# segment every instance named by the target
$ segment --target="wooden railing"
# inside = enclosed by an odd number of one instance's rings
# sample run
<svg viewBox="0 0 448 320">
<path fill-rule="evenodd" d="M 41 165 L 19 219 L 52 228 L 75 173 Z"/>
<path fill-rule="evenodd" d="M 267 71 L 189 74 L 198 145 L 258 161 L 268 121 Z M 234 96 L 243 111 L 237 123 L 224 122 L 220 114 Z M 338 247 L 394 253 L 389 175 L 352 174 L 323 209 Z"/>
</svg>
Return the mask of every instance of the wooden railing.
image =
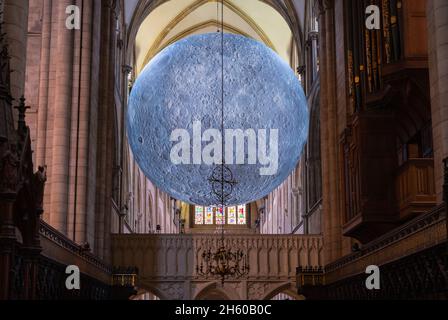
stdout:
<svg viewBox="0 0 448 320">
<path fill-rule="evenodd" d="M 434 177 L 434 163 L 433 159 L 409 159 L 399 170 L 396 180 L 397 197 L 401 219 L 408 219 L 414 216 L 428 211 L 436 205 L 436 199 Z"/>
<path fill-rule="evenodd" d="M 447 237 L 446 232 L 446 210 L 445 205 L 439 205 L 428 212 L 391 231 L 383 236 L 362 247 L 358 252 L 348 255 L 325 266 L 326 277 L 327 283 L 342 279 L 348 276 L 364 273 L 366 266 L 373 264 L 378 265 L 382 265 L 398 259 L 398 258 L 418 252 L 423 249 L 438 245 L 446 241 Z"/>
<path fill-rule="evenodd" d="M 41 220 L 40 225 L 40 230 L 42 251 L 42 255 L 56 262 L 66 265 L 74 264 L 80 268 L 82 273 L 109 284 L 112 271 L 112 267 L 87 249 L 77 244 L 60 232 Z"/>
</svg>

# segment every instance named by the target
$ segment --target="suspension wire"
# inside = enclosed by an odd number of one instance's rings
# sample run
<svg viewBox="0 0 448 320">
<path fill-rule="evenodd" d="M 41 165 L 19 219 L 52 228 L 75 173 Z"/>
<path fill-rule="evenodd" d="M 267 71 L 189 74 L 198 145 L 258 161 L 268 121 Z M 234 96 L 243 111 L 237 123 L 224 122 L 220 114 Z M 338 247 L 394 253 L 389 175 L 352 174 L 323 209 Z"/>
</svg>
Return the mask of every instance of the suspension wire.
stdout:
<svg viewBox="0 0 448 320">
<path fill-rule="evenodd" d="M 219 14 L 219 8 L 220 4 L 218 0 L 216 0 L 216 21 L 217 33 L 221 32 L 220 31 L 220 27 Z"/>
<path fill-rule="evenodd" d="M 221 177 L 222 181 L 221 186 L 222 195 L 221 193 L 221 211 L 222 209 L 221 215 L 222 219 L 226 219 L 225 209 L 224 205 L 225 205 L 224 185 L 225 181 L 224 174 L 225 159 L 224 148 L 224 106 L 225 108 L 224 99 L 224 0 L 221 0 L 221 71 L 222 71 L 221 75 L 222 95 L 221 118 L 221 130 L 222 138 L 221 142 L 222 146 L 222 154 Z M 224 224 L 221 225 L 222 233 L 222 244 L 224 247 Z"/>
</svg>

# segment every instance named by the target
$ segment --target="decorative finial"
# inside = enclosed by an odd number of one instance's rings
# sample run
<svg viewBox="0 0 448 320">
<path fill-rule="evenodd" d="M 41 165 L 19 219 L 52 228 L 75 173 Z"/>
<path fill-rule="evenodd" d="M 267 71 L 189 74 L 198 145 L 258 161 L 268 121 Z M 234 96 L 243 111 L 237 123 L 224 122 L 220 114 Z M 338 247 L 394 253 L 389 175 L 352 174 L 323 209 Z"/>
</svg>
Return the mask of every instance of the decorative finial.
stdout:
<svg viewBox="0 0 448 320">
<path fill-rule="evenodd" d="M 19 106 L 13 107 L 18 110 L 19 114 L 18 123 L 18 128 L 19 132 L 24 132 L 26 128 L 25 116 L 27 108 L 28 109 L 30 109 L 30 107 L 25 105 L 26 100 L 22 94 L 20 101 Z"/>
</svg>

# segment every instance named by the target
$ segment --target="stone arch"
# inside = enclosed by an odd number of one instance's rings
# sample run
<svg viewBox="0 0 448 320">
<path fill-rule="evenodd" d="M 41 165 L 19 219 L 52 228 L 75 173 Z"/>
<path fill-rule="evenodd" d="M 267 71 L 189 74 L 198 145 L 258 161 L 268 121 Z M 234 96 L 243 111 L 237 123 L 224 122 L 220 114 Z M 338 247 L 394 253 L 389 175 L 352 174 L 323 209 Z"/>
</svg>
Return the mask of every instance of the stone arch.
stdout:
<svg viewBox="0 0 448 320">
<path fill-rule="evenodd" d="M 153 196 L 151 191 L 148 191 L 147 197 L 148 203 L 147 209 L 148 215 L 148 224 L 144 227 L 147 227 L 150 234 L 154 229 L 155 227 L 155 217 L 153 216 L 154 210 L 154 201 Z"/>
<path fill-rule="evenodd" d="M 177 269 L 179 262 L 176 260 L 178 260 L 176 248 L 174 247 L 170 247 L 167 249 L 166 256 L 166 261 L 168 262 L 166 267 L 168 276 L 173 276 L 178 273 L 177 272 L 178 270 Z"/>
<path fill-rule="evenodd" d="M 288 266 L 289 260 L 288 253 L 288 249 L 284 247 L 282 247 L 278 252 L 279 266 L 279 270 L 278 270 L 280 275 L 284 275 L 288 274 Z"/>
<path fill-rule="evenodd" d="M 125 59 L 126 63 L 130 64 L 132 60 L 132 56 L 134 55 L 134 45 L 140 26 L 149 14 L 161 5 L 170 0 L 139 0 L 137 4 L 129 24 L 126 41 L 127 45 L 127 51 L 125 55 Z M 297 49 L 300 64 L 303 64 L 303 54 L 301 49 L 304 43 L 303 36 L 302 25 L 295 9 L 288 5 L 283 5 L 275 1 L 263 0 L 259 0 L 260 2 L 268 5 L 271 7 L 281 15 L 290 29 L 294 39 L 295 45 Z"/>
<path fill-rule="evenodd" d="M 142 199 L 142 190 L 144 190 L 143 186 L 142 185 L 142 175 L 139 168 L 137 168 L 137 175 L 135 183 L 136 192 L 134 196 L 135 197 L 134 214 L 134 215 L 132 223 L 135 231 L 139 232 L 140 222 L 140 216 L 142 213 L 143 208 L 142 207 L 142 201 L 145 199 Z"/>
<path fill-rule="evenodd" d="M 320 109 L 320 81 L 318 77 L 309 97 L 310 117 L 309 137 L 306 152 L 306 156 L 308 165 L 306 175 L 307 187 L 306 208 L 307 212 L 313 209 L 320 200 L 322 196 L 322 180 L 321 157 L 321 142 Z"/>
<path fill-rule="evenodd" d="M 231 290 L 226 290 L 221 286 L 219 282 L 213 282 L 208 284 L 207 284 L 196 293 L 194 299 L 192 300 L 239 300 L 240 298 L 236 293 L 235 291 Z"/>
<path fill-rule="evenodd" d="M 293 283 L 289 282 L 287 282 L 275 286 L 266 293 L 262 300 L 270 300 L 280 293 L 285 293 L 293 298 L 297 300 L 303 300 L 306 298 L 303 296 L 298 294 L 295 290 Z"/>
<path fill-rule="evenodd" d="M 124 148 L 123 153 L 123 165 L 122 182 L 121 182 L 123 189 L 123 194 L 124 198 L 123 201 L 123 205 L 127 207 L 129 210 L 130 200 L 129 202 L 130 197 L 131 196 L 129 196 L 132 191 L 132 156 L 130 151 L 128 148 Z"/>
<path fill-rule="evenodd" d="M 185 9 L 172 21 L 167 25 L 159 35 L 149 51 L 145 59 L 145 64 L 158 52 L 160 52 L 163 48 L 185 36 L 186 35 L 180 35 L 170 39 L 162 45 L 162 42 L 167 39 L 169 32 L 176 27 L 177 24 L 187 18 L 191 14 L 203 6 L 208 4 L 211 1 L 205 0 L 197 0 Z M 224 0 L 224 4 L 226 8 L 233 12 L 249 25 L 265 44 L 275 51 L 276 49 L 269 38 L 269 37 L 257 24 L 253 19 L 237 6 L 228 0 Z M 225 25 L 226 30 L 249 37 L 249 35 L 236 28 L 229 25 Z M 210 22 L 214 27 L 220 21 L 214 20 L 210 20 L 201 24 L 201 25 L 205 25 Z M 198 30 L 198 25 L 194 29 Z M 188 33 L 185 30 L 183 34 Z"/>
<path fill-rule="evenodd" d="M 194 266 L 195 268 L 194 261 L 194 257 L 193 250 L 190 248 L 189 247 L 186 251 L 185 256 L 185 271 L 184 269 L 185 274 L 194 274 Z"/>
<path fill-rule="evenodd" d="M 146 292 L 150 293 L 157 297 L 161 300 L 169 300 L 169 298 L 161 289 L 156 286 L 146 283 L 144 281 L 142 282 L 137 284 L 138 291 L 137 289 L 138 295 L 145 292 Z"/>
</svg>

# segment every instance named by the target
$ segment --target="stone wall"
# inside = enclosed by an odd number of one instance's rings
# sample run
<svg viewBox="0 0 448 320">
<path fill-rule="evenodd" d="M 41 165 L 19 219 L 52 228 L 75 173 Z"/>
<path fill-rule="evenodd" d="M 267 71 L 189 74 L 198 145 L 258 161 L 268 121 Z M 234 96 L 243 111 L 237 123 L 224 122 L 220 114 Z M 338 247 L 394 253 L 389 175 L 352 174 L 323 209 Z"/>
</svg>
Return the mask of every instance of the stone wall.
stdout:
<svg viewBox="0 0 448 320">
<path fill-rule="evenodd" d="M 196 267 L 200 265 L 203 261 L 202 253 L 208 249 L 217 250 L 221 244 L 221 239 L 213 235 L 196 235 L 114 235 L 112 239 L 113 257 L 113 266 L 118 267 L 137 267 L 139 271 L 137 287 L 151 292 L 162 299 L 186 300 L 199 298 L 210 290 L 222 287 L 219 278 L 198 273 Z M 298 266 L 307 267 L 322 267 L 323 259 L 323 246 L 322 237 L 318 236 L 288 235 L 225 235 L 225 248 L 240 249 L 248 256 L 249 274 L 236 278 L 228 278 L 224 287 L 225 298 L 238 300 L 243 299 L 251 300 L 270 299 L 279 293 L 284 292 L 293 294 L 296 289 L 296 270 Z"/>
<path fill-rule="evenodd" d="M 432 118 L 433 128 L 435 174 L 436 190 L 438 198 L 438 202 L 442 202 L 443 168 L 441 164 L 443 159 L 448 158 L 448 2 L 443 0 L 428 0 L 427 4 L 427 8 L 429 44 L 429 65 L 430 73 L 431 95 Z"/>
<path fill-rule="evenodd" d="M 129 232 L 153 233 L 160 224 L 164 233 L 177 232 L 171 198 L 159 191 L 143 176 L 133 160 L 126 141 L 123 118 L 127 97 L 127 72 L 124 67 L 124 53 L 126 49 L 121 42 L 125 29 L 123 11 L 117 2 L 103 1 L 75 1 L 81 12 L 81 30 L 70 30 L 66 28 L 67 6 L 74 5 L 73 1 L 29 0 L 28 34 L 22 40 L 16 30 L 11 34 L 20 40 L 17 45 L 28 39 L 28 47 L 18 51 L 20 58 L 26 60 L 26 73 L 25 90 L 31 110 L 27 118 L 33 140 L 34 160 L 36 166 L 46 165 L 48 177 L 44 200 L 44 220 L 66 236 L 80 244 L 88 243 L 96 255 L 107 260 L 110 253 L 110 233 Z M 22 1 L 10 1 L 17 12 Z"/>
</svg>

